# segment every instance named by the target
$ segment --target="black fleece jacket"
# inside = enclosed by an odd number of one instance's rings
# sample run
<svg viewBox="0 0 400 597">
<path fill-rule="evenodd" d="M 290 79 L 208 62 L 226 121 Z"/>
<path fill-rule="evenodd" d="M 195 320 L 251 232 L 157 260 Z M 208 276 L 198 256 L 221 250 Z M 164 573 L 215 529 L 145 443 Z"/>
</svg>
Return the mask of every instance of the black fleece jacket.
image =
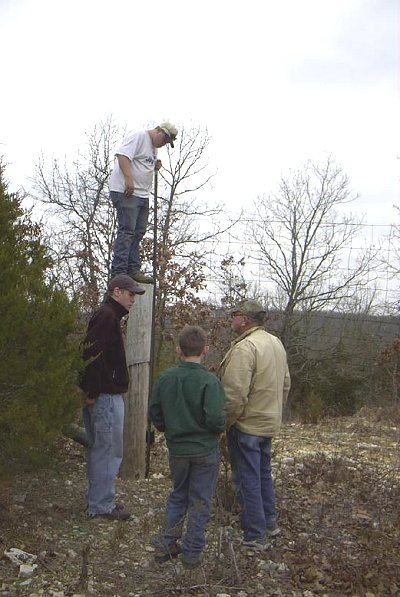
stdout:
<svg viewBox="0 0 400 597">
<path fill-rule="evenodd" d="M 120 321 L 128 312 L 123 306 L 111 297 L 107 297 L 102 305 L 93 315 L 89 322 L 87 333 L 84 344 L 83 359 L 88 362 L 84 369 L 80 384 L 81 389 L 87 393 L 90 398 L 96 398 L 100 393 L 121 394 L 128 390 L 129 376 L 126 361 L 125 350 Z"/>
</svg>

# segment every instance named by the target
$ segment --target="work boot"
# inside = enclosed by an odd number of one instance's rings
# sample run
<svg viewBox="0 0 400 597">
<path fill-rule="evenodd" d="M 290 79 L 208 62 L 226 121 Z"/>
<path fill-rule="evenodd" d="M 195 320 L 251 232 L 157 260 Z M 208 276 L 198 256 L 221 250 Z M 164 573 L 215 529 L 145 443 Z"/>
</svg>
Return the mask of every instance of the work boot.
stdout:
<svg viewBox="0 0 400 597">
<path fill-rule="evenodd" d="M 266 542 L 262 540 L 243 540 L 241 544 L 245 548 L 252 551 L 259 552 L 267 551 L 271 546 L 271 545 L 268 541 Z"/>
<path fill-rule="evenodd" d="M 182 551 L 180 545 L 176 543 L 174 543 L 168 546 L 156 548 L 154 555 L 154 559 L 156 563 L 163 563 L 172 559 L 176 558 Z"/>
<path fill-rule="evenodd" d="M 272 526 L 274 527 L 267 527 L 266 532 L 267 539 L 268 538 L 273 538 L 278 536 L 282 534 L 282 532 L 280 528 L 276 525 Z"/>
<path fill-rule="evenodd" d="M 184 568 L 189 570 L 194 569 L 198 567 L 202 564 L 202 556 L 201 554 L 197 554 L 196 556 L 190 558 L 182 554 L 181 558 L 181 562 Z"/>
<path fill-rule="evenodd" d="M 149 276 L 140 271 L 129 273 L 129 276 L 133 278 L 136 282 L 146 284 L 154 284 L 154 280 L 152 276 Z"/>
<path fill-rule="evenodd" d="M 102 513 L 91 515 L 89 513 L 89 517 L 94 518 L 103 518 L 113 520 L 124 521 L 128 520 L 131 516 L 131 514 L 125 510 L 120 508 L 121 507 L 116 506 L 111 512 L 107 513 Z"/>
<path fill-rule="evenodd" d="M 125 510 L 125 506 L 121 503 L 117 502 L 115 502 L 115 506 L 113 511 L 116 510 L 121 510 L 121 511 Z M 86 509 L 85 511 L 88 516 L 94 516 L 89 514 L 89 508 L 88 504 L 86 505 Z"/>
</svg>

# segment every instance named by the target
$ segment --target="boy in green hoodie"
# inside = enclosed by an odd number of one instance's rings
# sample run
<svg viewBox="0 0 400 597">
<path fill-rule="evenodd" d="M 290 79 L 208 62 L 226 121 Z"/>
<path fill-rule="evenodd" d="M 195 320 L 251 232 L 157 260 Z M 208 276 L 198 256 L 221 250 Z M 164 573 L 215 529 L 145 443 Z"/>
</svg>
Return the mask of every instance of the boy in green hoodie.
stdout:
<svg viewBox="0 0 400 597">
<path fill-rule="evenodd" d="M 155 539 L 155 562 L 163 562 L 175 557 L 182 552 L 182 562 L 185 567 L 190 568 L 198 566 L 201 562 L 201 556 L 205 543 L 205 528 L 209 519 L 213 497 L 219 472 L 220 457 L 219 448 L 219 435 L 225 430 L 224 392 L 220 381 L 201 364 L 202 357 L 207 354 L 206 335 L 203 329 L 197 326 L 186 326 L 181 333 L 176 351 L 180 359 L 179 366 L 165 370 L 155 384 L 150 403 L 149 411 L 150 419 L 158 430 L 164 432 L 169 452 L 169 464 L 174 488 L 167 499 L 166 510 L 166 524 Z M 187 514 L 187 526 L 181 547 L 176 540 L 182 537 L 185 515 Z"/>
</svg>

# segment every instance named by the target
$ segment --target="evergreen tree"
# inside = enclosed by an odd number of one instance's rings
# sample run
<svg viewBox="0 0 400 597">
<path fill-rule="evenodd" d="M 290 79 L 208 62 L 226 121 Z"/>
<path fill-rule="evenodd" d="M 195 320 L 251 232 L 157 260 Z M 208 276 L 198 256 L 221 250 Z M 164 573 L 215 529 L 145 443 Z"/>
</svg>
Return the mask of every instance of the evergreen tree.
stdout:
<svg viewBox="0 0 400 597">
<path fill-rule="evenodd" d="M 77 317 L 75 307 L 50 275 L 51 260 L 46 247 L 42 242 L 40 226 L 32 222 L 27 212 L 22 208 L 20 196 L 8 192 L 4 174 L 4 165 L 0 162 L 0 394 L 0 468 L 12 466 L 18 461 L 31 464 L 49 452 L 53 441 L 60 433 L 64 425 L 70 422 L 79 404 L 76 383 L 79 354 L 74 334 Z"/>
</svg>

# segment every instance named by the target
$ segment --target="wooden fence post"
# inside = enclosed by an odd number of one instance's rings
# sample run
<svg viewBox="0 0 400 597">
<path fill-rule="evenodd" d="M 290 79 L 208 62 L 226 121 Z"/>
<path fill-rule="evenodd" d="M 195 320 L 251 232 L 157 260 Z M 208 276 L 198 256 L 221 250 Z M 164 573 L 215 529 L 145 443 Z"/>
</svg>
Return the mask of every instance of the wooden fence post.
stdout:
<svg viewBox="0 0 400 597">
<path fill-rule="evenodd" d="M 121 477 L 129 479 L 143 478 L 145 473 L 146 453 L 146 436 L 148 401 L 151 346 L 152 318 L 153 294 L 155 288 L 152 284 L 139 284 L 146 289 L 145 295 L 136 295 L 135 303 L 130 312 L 128 322 L 126 336 L 126 354 L 130 380 L 128 391 L 125 395 L 124 450 L 121 468 Z"/>
</svg>

